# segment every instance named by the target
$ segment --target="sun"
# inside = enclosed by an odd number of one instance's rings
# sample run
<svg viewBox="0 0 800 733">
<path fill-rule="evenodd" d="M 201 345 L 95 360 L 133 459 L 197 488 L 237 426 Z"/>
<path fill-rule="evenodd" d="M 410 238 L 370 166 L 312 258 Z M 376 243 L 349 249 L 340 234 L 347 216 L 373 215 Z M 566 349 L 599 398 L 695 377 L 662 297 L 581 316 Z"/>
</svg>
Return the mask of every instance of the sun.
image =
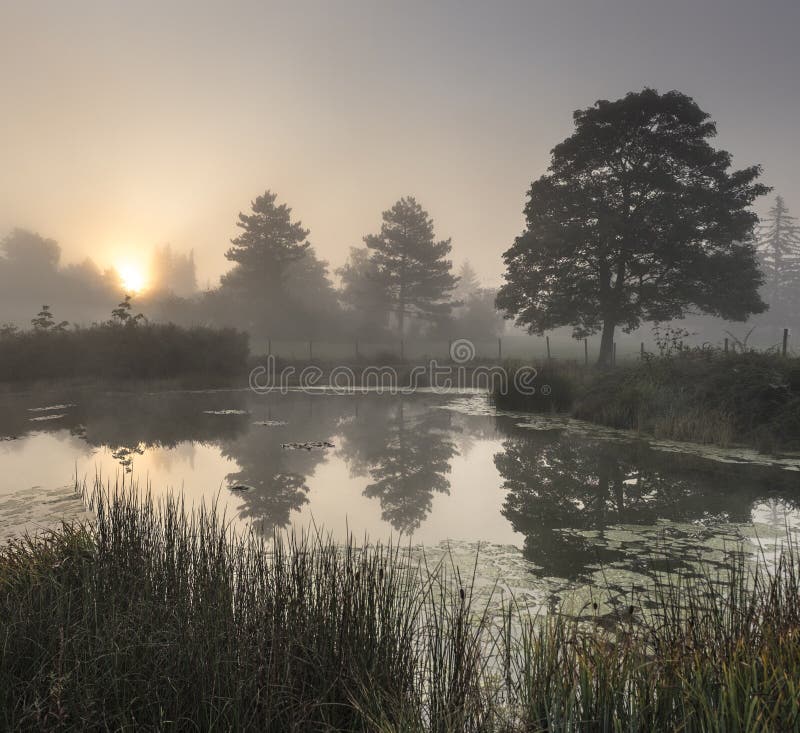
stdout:
<svg viewBox="0 0 800 733">
<path fill-rule="evenodd" d="M 129 262 L 119 263 L 115 268 L 119 276 L 121 284 L 127 293 L 139 293 L 146 288 L 147 283 L 144 271 L 140 266 Z"/>
</svg>

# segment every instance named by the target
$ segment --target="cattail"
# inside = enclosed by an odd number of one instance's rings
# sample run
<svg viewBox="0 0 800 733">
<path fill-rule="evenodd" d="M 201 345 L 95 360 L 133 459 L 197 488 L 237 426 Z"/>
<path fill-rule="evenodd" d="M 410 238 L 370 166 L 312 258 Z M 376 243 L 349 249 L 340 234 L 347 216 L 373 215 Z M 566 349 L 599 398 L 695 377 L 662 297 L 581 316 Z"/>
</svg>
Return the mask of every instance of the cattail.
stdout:
<svg viewBox="0 0 800 733">
<path fill-rule="evenodd" d="M 460 589 L 460 597 L 463 602 L 465 599 L 465 591 L 463 587 L 461 588 Z"/>
</svg>

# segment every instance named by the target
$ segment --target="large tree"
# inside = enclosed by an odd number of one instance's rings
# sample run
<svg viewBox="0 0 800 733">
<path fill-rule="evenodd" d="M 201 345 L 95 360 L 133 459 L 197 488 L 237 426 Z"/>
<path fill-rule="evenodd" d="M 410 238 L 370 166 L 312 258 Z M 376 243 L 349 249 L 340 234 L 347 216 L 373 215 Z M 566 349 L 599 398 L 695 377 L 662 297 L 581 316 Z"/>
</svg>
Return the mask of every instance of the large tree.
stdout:
<svg viewBox="0 0 800 733">
<path fill-rule="evenodd" d="M 400 334 L 404 332 L 406 316 L 411 316 L 434 322 L 448 315 L 452 307 L 449 297 L 458 280 L 452 273 L 452 263 L 447 257 L 451 250 L 451 240 L 435 240 L 433 220 L 413 197 L 403 197 L 392 208 L 382 213 L 383 223 L 379 234 L 365 236 L 364 241 L 367 247 L 373 251 L 372 260 L 376 269 L 377 282 L 383 287 L 397 317 Z"/>
<path fill-rule="evenodd" d="M 731 155 L 710 145 L 717 127 L 691 98 L 674 90 L 662 95 L 651 88 L 612 102 L 601 100 L 590 108 L 574 112 L 575 133 L 553 149 L 549 171 L 531 185 L 525 210 L 526 229 L 503 256 L 508 270 L 496 304 L 533 334 L 571 324 L 576 338 L 602 331 L 599 363 L 610 363 L 616 327 L 631 331 L 643 321 L 661 321 L 681 317 L 692 310 L 740 321 L 767 308 L 757 293 L 762 280 L 751 236 L 758 217 L 749 209 L 754 199 L 770 190 L 757 182 L 759 166 L 731 171 Z"/>
</svg>

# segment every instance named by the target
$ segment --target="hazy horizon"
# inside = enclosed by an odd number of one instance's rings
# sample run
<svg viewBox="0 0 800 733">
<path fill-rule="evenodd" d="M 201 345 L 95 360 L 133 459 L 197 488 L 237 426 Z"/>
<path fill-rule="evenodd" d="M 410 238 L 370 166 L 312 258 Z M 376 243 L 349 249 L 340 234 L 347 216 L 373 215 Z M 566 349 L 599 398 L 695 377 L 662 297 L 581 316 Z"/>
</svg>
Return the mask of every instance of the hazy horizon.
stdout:
<svg viewBox="0 0 800 733">
<path fill-rule="evenodd" d="M 501 255 L 523 227 L 522 209 L 529 183 L 546 171 L 550 149 L 572 132 L 572 110 L 646 86 L 689 93 L 719 123 L 718 145 L 733 152 L 735 166 L 764 165 L 763 180 L 797 212 L 800 202 L 792 135 L 800 109 L 799 53 L 792 37 L 800 19 L 800 7 L 783 1 L 758 5 L 713 2 L 656 4 L 618 2 L 586 5 L 579 3 L 423 4 L 383 5 L 349 2 L 335 4 L 169 3 L 39 2 L 0 9 L 0 87 L 7 111 L 0 123 L 4 152 L 0 175 L 0 237 L 14 227 L 28 228 L 59 241 L 66 263 L 90 257 L 103 269 L 148 256 L 154 246 L 168 243 L 179 252 L 194 250 L 200 286 L 213 285 L 230 264 L 224 258 L 238 215 L 266 188 L 275 191 L 309 230 L 317 255 L 336 269 L 365 234 L 378 230 L 381 213 L 402 195 L 415 195 L 435 220 L 437 237 L 452 237 L 454 263 L 470 260 L 484 283 L 498 284 L 502 270 Z"/>
</svg>

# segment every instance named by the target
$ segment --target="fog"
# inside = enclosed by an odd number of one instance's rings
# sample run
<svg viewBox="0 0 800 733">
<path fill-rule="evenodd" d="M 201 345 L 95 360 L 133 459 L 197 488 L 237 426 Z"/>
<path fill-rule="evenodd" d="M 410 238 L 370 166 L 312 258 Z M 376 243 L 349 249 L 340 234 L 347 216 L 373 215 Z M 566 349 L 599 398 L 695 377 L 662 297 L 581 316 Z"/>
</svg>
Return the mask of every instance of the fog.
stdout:
<svg viewBox="0 0 800 733">
<path fill-rule="evenodd" d="M 5 112 L 0 121 L 0 234 L 22 226 L 58 240 L 68 264 L 91 256 L 103 270 L 130 253 L 168 242 L 181 253 L 194 249 L 200 285 L 215 284 L 227 267 L 224 257 L 238 212 L 267 187 L 278 192 L 311 230 L 319 257 L 340 268 L 352 247 L 379 224 L 381 211 L 402 195 L 416 195 L 453 243 L 456 262 L 468 259 L 487 283 L 498 285 L 502 271 L 500 254 L 520 231 L 526 186 L 547 169 L 549 149 L 570 132 L 572 110 L 645 86 L 686 91 L 721 122 L 719 144 L 734 152 L 737 164 L 763 163 L 767 180 L 797 210 L 800 200 L 793 149 L 800 103 L 795 36 L 800 9 L 788 0 L 759 4 L 715 1 L 660 4 L 635 2 L 483 3 L 251 3 L 105 3 L 83 0 L 77 3 L 4 3 L 0 11 L 0 92 Z"/>
<path fill-rule="evenodd" d="M 489 343 L 497 337 L 530 339 L 491 313 L 492 295 L 502 282 L 502 254 L 524 227 L 522 212 L 528 185 L 547 171 L 550 149 L 571 132 L 573 110 L 647 86 L 687 92 L 720 123 L 717 144 L 733 152 L 736 165 L 763 164 L 765 181 L 796 212 L 800 205 L 794 146 L 800 102 L 795 35 L 800 8 L 787 0 L 757 5 L 742 2 L 610 3 L 416 3 L 232 3 L 111 4 L 98 2 L 5 4 L 0 11 L 0 88 L 6 112 L 0 121 L 3 161 L 0 167 L 0 322 L 26 326 L 42 304 L 49 304 L 58 320 L 82 324 L 103 320 L 127 291 L 147 317 L 186 323 L 224 323 L 247 329 L 259 345 L 266 339 L 395 340 L 396 329 L 380 310 L 370 311 L 368 293 L 354 304 L 352 277 L 365 267 L 363 238 L 381 229 L 381 214 L 403 196 L 414 196 L 433 220 L 436 238 L 450 239 L 453 276 L 468 262 L 474 277 L 472 290 L 453 289 L 453 319 L 437 325 L 410 323 L 408 337 L 448 340 L 466 334 Z M 274 312 L 266 322 L 253 317 L 252 306 L 226 298 L 222 284 L 234 267 L 225 255 L 237 233 L 237 216 L 267 189 L 309 230 L 307 255 L 283 274 L 293 302 L 263 301 Z M 795 312 L 773 308 L 770 315 L 736 327 L 706 319 L 688 319 L 695 341 L 720 341 L 728 330 L 742 338 L 754 324 L 762 345 L 773 343 Z M 565 330 L 552 335 L 552 345 L 581 357 L 581 345 Z M 631 350 L 651 335 L 649 325 L 630 339 Z M 758 200 L 757 213 L 766 216 L 774 197 Z"/>
</svg>

